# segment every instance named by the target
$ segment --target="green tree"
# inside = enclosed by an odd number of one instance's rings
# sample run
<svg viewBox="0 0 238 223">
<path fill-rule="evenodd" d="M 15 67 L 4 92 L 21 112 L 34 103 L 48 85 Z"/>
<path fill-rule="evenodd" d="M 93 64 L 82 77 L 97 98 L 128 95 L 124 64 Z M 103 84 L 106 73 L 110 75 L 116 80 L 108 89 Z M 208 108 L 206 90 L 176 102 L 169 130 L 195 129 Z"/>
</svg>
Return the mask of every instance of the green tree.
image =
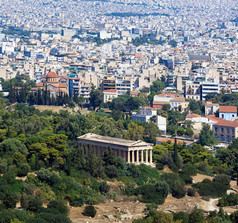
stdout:
<svg viewBox="0 0 238 223">
<path fill-rule="evenodd" d="M 94 90 L 96 89 L 93 88 L 90 93 L 90 99 L 89 97 L 90 104 L 93 108 L 95 112 L 95 109 L 101 105 L 103 101 L 103 96 L 102 92 L 98 89 Z"/>
<path fill-rule="evenodd" d="M 178 135 L 181 136 L 185 134 L 185 129 L 182 127 L 178 127 L 177 132 Z"/>
<path fill-rule="evenodd" d="M 4 194 L 2 201 L 3 206 L 7 209 L 11 208 L 15 208 L 16 206 L 16 204 L 19 198 L 18 198 L 17 194 L 9 190 L 7 190 Z"/>
<path fill-rule="evenodd" d="M 195 208 L 189 215 L 189 223 L 204 223 L 205 221 L 204 212 L 202 210 Z"/>
<path fill-rule="evenodd" d="M 132 121 L 129 125 L 128 123 L 128 130 L 124 133 L 124 137 L 125 139 L 134 140 L 141 140 L 143 139 L 144 129 L 142 126 L 140 126 L 133 122 Z"/>
<path fill-rule="evenodd" d="M 95 210 L 94 206 L 90 205 L 91 206 L 86 206 L 83 212 L 83 214 L 87 216 L 94 217 L 96 216 L 96 208 Z"/>
<path fill-rule="evenodd" d="M 173 220 L 173 214 L 167 213 L 161 211 L 157 212 L 154 216 L 154 218 L 152 222 L 153 223 L 171 223 L 175 222 Z"/>
<path fill-rule="evenodd" d="M 162 110 L 166 111 L 170 110 L 171 107 L 170 104 L 164 104 L 162 108 Z"/>
<path fill-rule="evenodd" d="M 70 214 L 69 213 L 69 208 L 68 208 L 66 203 L 64 202 L 66 201 L 58 200 L 52 200 L 47 206 L 47 208 L 52 208 L 56 209 L 59 213 L 66 215 Z"/>
<path fill-rule="evenodd" d="M 191 137 L 195 134 L 194 133 L 192 128 L 187 128 L 185 132 L 185 136 L 186 135 L 190 137 Z"/>
<path fill-rule="evenodd" d="M 199 138 L 199 143 L 203 146 L 208 145 L 206 146 L 214 145 L 217 141 L 213 134 L 213 132 L 210 128 L 210 125 L 205 123 L 204 122 L 203 127 L 200 133 Z"/>
<path fill-rule="evenodd" d="M 145 123 L 144 128 L 144 130 L 143 137 L 146 142 L 153 143 L 155 144 L 156 142 L 156 137 L 160 135 L 161 135 L 161 131 L 159 130 L 158 126 L 151 122 L 149 123 Z"/>
<path fill-rule="evenodd" d="M 175 140 L 173 148 L 173 160 L 175 165 L 179 168 L 180 164 L 178 152 L 177 138 L 175 138 Z"/>
</svg>

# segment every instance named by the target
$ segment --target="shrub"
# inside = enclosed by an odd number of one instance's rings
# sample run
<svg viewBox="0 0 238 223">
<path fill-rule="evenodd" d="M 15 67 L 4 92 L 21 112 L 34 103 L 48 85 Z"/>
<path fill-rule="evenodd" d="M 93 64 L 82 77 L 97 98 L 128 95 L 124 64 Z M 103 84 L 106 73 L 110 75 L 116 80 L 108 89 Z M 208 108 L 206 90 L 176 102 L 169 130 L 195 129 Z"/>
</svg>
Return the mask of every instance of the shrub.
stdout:
<svg viewBox="0 0 238 223">
<path fill-rule="evenodd" d="M 145 203 L 149 203 L 162 204 L 164 203 L 164 198 L 161 194 L 157 192 L 156 187 L 153 185 L 145 185 L 140 187 L 135 190 L 135 195 L 142 195 L 142 197 L 141 201 Z"/>
<path fill-rule="evenodd" d="M 7 172 L 8 166 L 8 164 L 7 159 L 4 159 L 0 158 L 0 173 L 3 174 L 6 172 Z"/>
<path fill-rule="evenodd" d="M 202 210 L 195 208 L 189 215 L 189 223 L 204 223 L 205 221 L 204 212 Z"/>
<path fill-rule="evenodd" d="M 94 206 L 90 205 L 88 206 L 86 206 L 84 210 L 83 214 L 87 216 L 94 217 L 96 216 L 96 208 L 95 210 Z"/>
<path fill-rule="evenodd" d="M 52 208 L 56 209 L 59 213 L 66 215 L 68 215 L 69 211 L 69 210 L 65 202 L 61 200 L 52 200 L 54 201 L 50 201 L 50 202 L 47 206 L 48 208 Z"/>
<path fill-rule="evenodd" d="M 201 182 L 204 183 L 211 183 L 211 180 L 207 178 L 206 178 Z"/>
<path fill-rule="evenodd" d="M 55 213 L 47 212 L 47 208 L 45 211 L 46 212 L 41 212 L 36 214 L 36 218 L 38 219 L 42 219 L 46 221 L 48 223 L 72 223 L 68 217 L 64 215 L 59 213 Z M 37 222 L 36 220 L 35 222 Z"/>
<path fill-rule="evenodd" d="M 188 196 L 194 197 L 195 196 L 196 190 L 193 188 L 188 188 L 187 193 Z"/>
<path fill-rule="evenodd" d="M 219 198 L 218 206 L 222 207 L 229 206 L 233 206 L 238 205 L 238 194 L 231 193 L 228 195 L 226 195 L 220 199 Z"/>
<path fill-rule="evenodd" d="M 200 164 L 199 162 L 198 170 L 200 170 L 200 172 L 208 175 L 212 175 L 212 174 L 211 170 L 206 162 L 201 162 Z"/>
<path fill-rule="evenodd" d="M 156 168 L 159 170 L 163 170 L 164 168 L 164 164 L 163 164 L 160 162 L 159 161 L 156 165 Z"/>
<path fill-rule="evenodd" d="M 52 173 L 47 169 L 41 168 L 43 169 L 41 169 L 38 171 L 36 171 L 37 176 L 39 180 L 44 182 L 49 183 L 50 181 L 50 179 L 52 175 Z"/>
<path fill-rule="evenodd" d="M 34 212 L 38 211 L 42 206 L 42 201 L 37 197 L 33 195 L 26 195 L 21 198 L 21 205 L 24 209 Z"/>
<path fill-rule="evenodd" d="M 116 167 L 117 166 L 111 165 L 109 167 L 108 165 L 105 169 L 106 175 L 111 178 L 114 178 L 118 176 L 118 171 Z"/>
<path fill-rule="evenodd" d="M 184 181 L 182 180 L 178 174 L 172 173 L 166 173 L 161 176 L 161 180 L 166 182 L 169 186 L 170 187 L 170 191 L 172 192 L 176 181 L 179 182 L 180 185 L 183 186 L 185 185 Z"/>
<path fill-rule="evenodd" d="M 69 202 L 71 206 L 76 207 L 81 207 L 84 203 L 84 199 L 81 197 L 77 197 L 72 200 L 69 201 L 71 202 Z"/>
<path fill-rule="evenodd" d="M 181 198 L 185 196 L 186 194 L 186 192 L 182 183 L 180 182 L 182 181 L 176 180 L 174 183 L 174 185 L 172 189 L 172 196 L 177 198 Z"/>
<path fill-rule="evenodd" d="M 31 168 L 30 167 L 27 163 L 24 163 L 20 165 L 19 164 L 18 169 L 17 176 L 22 177 L 27 176 L 27 175 Z"/>
<path fill-rule="evenodd" d="M 225 195 L 228 188 L 226 185 L 215 182 L 211 182 L 210 180 L 206 179 L 199 183 L 193 185 L 193 187 L 198 188 L 198 193 L 202 196 L 217 197 L 221 197 Z"/>
<path fill-rule="evenodd" d="M 175 222 L 179 221 L 180 222 L 181 220 L 181 223 L 189 223 L 189 214 L 188 214 L 184 212 L 177 212 L 179 213 L 175 213 L 174 216 L 174 220 Z"/>
<path fill-rule="evenodd" d="M 189 176 L 195 176 L 197 174 L 197 170 L 196 166 L 189 164 L 188 164 L 184 166 L 181 173 L 182 174 Z"/>
<path fill-rule="evenodd" d="M 219 174 L 221 175 L 216 175 L 213 180 L 215 182 L 223 184 L 228 186 L 229 185 L 231 180 L 230 176 L 223 174 Z"/>
<path fill-rule="evenodd" d="M 15 208 L 16 206 L 16 204 L 19 199 L 16 193 L 13 192 L 9 190 L 10 191 L 6 191 L 2 201 L 3 206 L 7 209 L 10 208 Z"/>
<path fill-rule="evenodd" d="M 103 182 L 100 182 L 99 189 L 100 193 L 108 193 L 110 189 L 110 187 L 105 181 L 101 181 Z"/>
<path fill-rule="evenodd" d="M 236 211 L 232 213 L 230 217 L 232 223 L 237 223 L 238 221 L 238 211 Z"/>
<path fill-rule="evenodd" d="M 155 186 L 157 194 L 158 193 L 164 198 L 166 198 L 168 195 L 170 190 L 169 185 L 164 181 L 160 181 L 162 182 L 158 182 Z"/>
</svg>

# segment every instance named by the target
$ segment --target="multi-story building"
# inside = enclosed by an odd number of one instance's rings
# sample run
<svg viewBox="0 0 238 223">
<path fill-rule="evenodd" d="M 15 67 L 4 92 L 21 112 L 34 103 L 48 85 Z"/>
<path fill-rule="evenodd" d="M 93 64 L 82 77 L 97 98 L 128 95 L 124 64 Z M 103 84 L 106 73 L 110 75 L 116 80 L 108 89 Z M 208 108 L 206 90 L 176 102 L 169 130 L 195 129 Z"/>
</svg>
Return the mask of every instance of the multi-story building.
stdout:
<svg viewBox="0 0 238 223">
<path fill-rule="evenodd" d="M 122 95 L 128 92 L 128 91 L 132 91 L 133 89 L 131 80 L 117 79 L 116 80 L 116 89 L 118 93 L 118 97 L 120 95 Z"/>
<path fill-rule="evenodd" d="M 217 123 L 213 125 L 213 128 L 215 136 L 219 141 L 227 143 L 231 143 L 234 139 L 238 137 L 238 121 L 230 121 L 222 120 Z"/>
<path fill-rule="evenodd" d="M 219 111 L 219 117 L 222 118 L 227 121 L 231 121 L 235 119 L 237 116 L 237 107 L 235 106 L 220 106 Z"/>
<path fill-rule="evenodd" d="M 214 93 L 219 94 L 219 89 L 220 91 L 219 84 L 220 83 L 214 82 L 203 82 L 201 86 L 201 98 L 202 100 L 206 100 L 206 95 L 210 93 Z"/>
<path fill-rule="evenodd" d="M 184 87 L 184 94 L 186 99 L 190 99 L 198 101 L 202 100 L 201 99 L 201 85 L 199 81 L 186 81 L 186 83 Z"/>
<path fill-rule="evenodd" d="M 186 104 L 188 107 L 189 102 L 185 103 L 185 99 L 184 97 L 177 97 L 175 98 L 170 100 L 170 104 L 171 108 L 172 109 L 176 111 L 179 111 L 181 109 L 181 105 L 183 104 L 185 105 Z M 184 107 L 186 106 L 182 106 Z"/>
<path fill-rule="evenodd" d="M 105 90 L 103 91 L 104 103 L 111 102 L 113 99 L 118 97 L 117 90 L 115 89 L 108 89 L 110 90 Z"/>
<path fill-rule="evenodd" d="M 157 115 L 157 110 L 151 107 L 145 106 L 147 107 L 143 107 L 139 109 L 141 110 L 137 113 L 132 114 L 132 120 L 135 121 L 135 120 L 143 122 L 149 122 L 152 116 L 156 116 L 156 123 L 158 127 L 161 131 L 166 132 L 166 118 Z"/>
<path fill-rule="evenodd" d="M 215 113 L 216 113 L 219 108 L 219 104 L 215 104 L 211 102 L 207 102 L 203 105 L 205 105 L 205 116 L 214 114 Z"/>
<path fill-rule="evenodd" d="M 170 101 L 175 98 L 180 96 L 178 95 L 180 94 L 174 93 L 164 93 L 156 95 L 155 94 L 153 101 L 153 108 L 160 109 L 162 108 L 164 104 L 170 104 Z"/>
</svg>

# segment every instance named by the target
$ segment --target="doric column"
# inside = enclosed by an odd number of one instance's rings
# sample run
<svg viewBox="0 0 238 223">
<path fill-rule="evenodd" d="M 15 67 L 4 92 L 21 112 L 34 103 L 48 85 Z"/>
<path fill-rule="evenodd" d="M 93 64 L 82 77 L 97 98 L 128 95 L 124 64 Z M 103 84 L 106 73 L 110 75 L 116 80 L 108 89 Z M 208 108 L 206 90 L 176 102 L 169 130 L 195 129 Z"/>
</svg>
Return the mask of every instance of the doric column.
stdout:
<svg viewBox="0 0 238 223">
<path fill-rule="evenodd" d="M 135 154 L 133 149 L 132 154 L 132 163 L 136 162 L 135 161 Z"/>
<path fill-rule="evenodd" d="M 152 148 L 150 151 L 150 164 L 152 164 Z"/>
<path fill-rule="evenodd" d="M 144 163 L 144 150 L 141 150 L 141 163 Z"/>
<path fill-rule="evenodd" d="M 148 163 L 148 150 L 146 150 L 146 158 L 145 163 Z"/>
<path fill-rule="evenodd" d="M 136 150 L 136 163 L 139 164 L 139 150 Z"/>
<path fill-rule="evenodd" d="M 127 151 L 127 162 L 130 163 L 130 151 Z"/>
</svg>

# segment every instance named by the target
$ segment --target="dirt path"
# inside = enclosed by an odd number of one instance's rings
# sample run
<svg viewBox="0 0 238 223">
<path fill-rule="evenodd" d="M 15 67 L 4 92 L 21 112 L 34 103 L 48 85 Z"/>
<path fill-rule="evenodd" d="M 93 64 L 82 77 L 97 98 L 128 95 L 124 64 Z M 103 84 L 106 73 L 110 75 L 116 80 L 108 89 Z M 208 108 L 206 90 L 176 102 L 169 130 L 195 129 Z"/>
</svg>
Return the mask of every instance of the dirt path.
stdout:
<svg viewBox="0 0 238 223">
<path fill-rule="evenodd" d="M 138 202 L 109 202 L 100 204 L 94 206 L 97 211 L 96 217 L 93 219 L 89 217 L 87 217 L 82 214 L 84 207 L 81 207 L 71 208 L 70 212 L 70 216 L 69 216 L 73 223 L 94 223 L 115 222 L 120 222 L 120 218 L 123 222 L 127 223 L 131 223 L 135 219 L 142 218 L 143 216 L 143 211 L 145 207 L 145 204 Z"/>
</svg>

